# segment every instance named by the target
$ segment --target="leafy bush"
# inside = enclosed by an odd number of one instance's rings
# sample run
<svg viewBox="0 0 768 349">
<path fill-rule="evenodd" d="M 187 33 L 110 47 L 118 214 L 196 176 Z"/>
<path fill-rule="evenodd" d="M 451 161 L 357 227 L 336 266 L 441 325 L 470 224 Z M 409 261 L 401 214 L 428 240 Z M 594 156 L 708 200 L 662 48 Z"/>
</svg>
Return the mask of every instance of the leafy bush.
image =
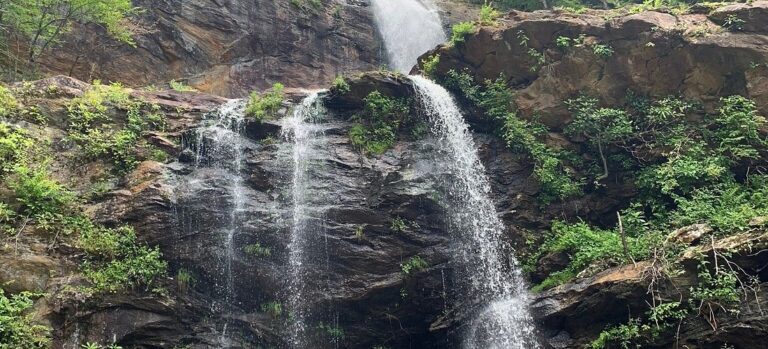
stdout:
<svg viewBox="0 0 768 349">
<path fill-rule="evenodd" d="M 182 82 L 174 80 L 171 80 L 169 83 L 170 88 L 175 91 L 180 92 L 192 92 L 196 91 L 196 89 Z"/>
<path fill-rule="evenodd" d="M 401 269 L 404 274 L 408 275 L 412 273 L 421 271 L 427 268 L 428 266 L 427 262 L 423 258 L 419 256 L 412 257 L 404 263 L 400 265 Z"/>
<path fill-rule="evenodd" d="M 496 26 L 498 23 L 498 18 L 501 17 L 501 13 L 497 10 L 491 5 L 486 2 L 482 6 L 479 13 L 478 23 L 482 26 Z"/>
<path fill-rule="evenodd" d="M 252 256 L 263 257 L 267 257 L 271 256 L 271 249 L 267 247 L 262 246 L 260 243 L 253 243 L 255 244 L 251 244 L 244 246 L 243 251 L 247 254 Z"/>
<path fill-rule="evenodd" d="M 92 285 L 87 291 L 98 293 L 102 292 L 113 293 L 124 289 L 142 285 L 149 289 L 158 277 L 167 274 L 167 263 L 161 259 L 161 253 L 157 247 L 151 248 L 137 241 L 135 233 L 132 228 L 125 226 L 113 229 L 97 226 L 88 222 L 79 227 L 80 235 L 76 245 L 88 254 L 82 266 L 85 275 Z"/>
<path fill-rule="evenodd" d="M 274 83 L 272 88 L 265 92 L 260 94 L 255 91 L 251 93 L 245 108 L 245 115 L 258 121 L 262 121 L 272 117 L 274 113 L 276 113 L 282 105 L 284 98 L 284 86 L 279 83 Z"/>
<path fill-rule="evenodd" d="M 340 94 L 345 94 L 349 92 L 350 92 L 350 86 L 346 80 L 342 75 L 338 75 L 334 80 L 332 84 L 332 89 L 336 92 Z"/>
<path fill-rule="evenodd" d="M 22 205 L 22 212 L 30 216 L 35 217 L 47 214 L 56 214 L 61 212 L 68 205 L 73 201 L 74 197 L 66 188 L 57 182 L 51 179 L 46 171 L 42 169 L 32 169 L 23 165 L 19 165 L 13 170 L 13 174 L 7 182 L 8 186 L 13 190 L 17 201 Z"/>
<path fill-rule="evenodd" d="M 19 105 L 16 99 L 10 90 L 4 86 L 0 85 L 0 118 L 10 117 L 19 107 Z"/>
<path fill-rule="evenodd" d="M 507 86 L 505 80 L 501 77 L 495 80 L 487 80 L 483 86 L 476 85 L 470 75 L 452 70 L 447 73 L 444 83 L 451 89 L 460 92 L 463 96 L 483 110 L 487 116 L 499 123 L 500 135 L 511 149 L 528 154 L 534 161 L 534 173 L 542 187 L 542 194 L 540 198 L 544 203 L 579 195 L 581 191 L 581 183 L 575 179 L 563 162 L 567 155 L 562 151 L 553 149 L 540 140 L 547 132 L 546 127 L 536 122 L 519 118 L 514 110 L 512 90 Z"/>
<path fill-rule="evenodd" d="M 354 125 L 350 128 L 349 135 L 352 144 L 370 154 L 376 155 L 382 154 L 392 147 L 397 140 L 397 136 L 398 132 L 403 125 L 413 121 L 409 119 L 409 103 L 405 100 L 385 96 L 377 91 L 373 91 L 364 99 L 365 105 L 363 112 L 353 117 Z"/>
<path fill-rule="evenodd" d="M 276 302 L 275 301 L 271 302 L 265 303 L 261 305 L 261 311 L 269 314 L 273 317 L 279 317 L 282 313 L 283 312 L 282 305 L 280 302 Z"/>
<path fill-rule="evenodd" d="M 674 226 L 685 226 L 693 224 L 704 223 L 709 225 L 719 233 L 730 233 L 749 229 L 748 223 L 755 217 L 762 216 L 768 216 L 768 177 L 762 176 L 752 176 L 747 184 L 741 184 L 734 181 L 725 182 L 694 190 L 689 197 L 677 197 L 677 209 L 671 213 L 671 221 Z"/>
<path fill-rule="evenodd" d="M 602 58 L 608 58 L 612 56 L 614 52 L 613 48 L 607 45 L 603 44 L 596 44 L 592 46 L 593 52 L 596 55 Z"/>
<path fill-rule="evenodd" d="M 455 45 L 461 44 L 465 42 L 467 36 L 474 33 L 476 31 L 476 27 L 474 23 L 470 22 L 460 22 L 452 26 L 452 34 L 450 40 L 450 44 Z"/>
<path fill-rule="evenodd" d="M 13 170 L 18 164 L 23 163 L 26 159 L 28 150 L 33 146 L 34 142 L 24 130 L 15 127 L 0 121 L 0 178 L 6 173 Z"/>
<path fill-rule="evenodd" d="M 44 349 L 50 347 L 49 328 L 41 325 L 35 324 L 30 316 L 25 314 L 33 307 L 33 299 L 36 295 L 28 292 L 7 296 L 2 288 L 0 288 L 0 349 Z"/>
<path fill-rule="evenodd" d="M 440 54 L 434 54 L 422 60 L 422 70 L 424 75 L 428 77 L 433 77 L 439 64 L 440 58 Z"/>
<path fill-rule="evenodd" d="M 644 259 L 649 255 L 650 249 L 661 236 L 643 235 L 638 236 L 627 234 L 626 238 L 627 244 L 627 254 L 623 249 L 622 239 L 619 231 L 597 229 L 582 222 L 571 224 L 555 221 L 552 226 L 552 238 L 543 244 L 540 249 L 542 254 L 564 252 L 569 255 L 570 261 L 566 269 L 554 273 L 536 288 L 540 290 L 557 285 L 574 277 L 589 266 L 599 262 L 603 267 L 621 265 L 631 260 Z"/>
</svg>

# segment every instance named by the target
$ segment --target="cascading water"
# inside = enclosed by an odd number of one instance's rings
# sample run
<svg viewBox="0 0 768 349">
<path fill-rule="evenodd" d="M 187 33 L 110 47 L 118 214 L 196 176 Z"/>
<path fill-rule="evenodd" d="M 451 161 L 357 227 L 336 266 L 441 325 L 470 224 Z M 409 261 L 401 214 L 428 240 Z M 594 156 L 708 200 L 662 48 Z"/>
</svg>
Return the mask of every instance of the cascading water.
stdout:
<svg viewBox="0 0 768 349">
<path fill-rule="evenodd" d="M 212 305 L 213 309 L 222 319 L 218 325 L 219 337 L 219 346 L 223 348 L 230 346 L 229 323 L 230 312 L 235 304 L 235 292 L 233 262 L 235 255 L 234 238 L 241 226 L 241 215 L 244 211 L 244 188 L 242 172 L 244 157 L 243 150 L 245 139 L 243 135 L 244 125 L 243 102 L 239 100 L 231 100 L 221 106 L 211 117 L 204 119 L 196 130 L 195 141 L 191 144 L 196 148 L 195 165 L 195 172 L 188 176 L 183 186 L 187 192 L 186 195 L 193 195 L 196 190 L 208 190 L 212 186 L 222 186 L 228 196 L 227 206 L 229 210 L 219 226 L 217 235 L 221 237 L 221 247 L 224 253 L 220 254 L 216 269 L 220 274 L 214 276 L 215 290 L 219 298 L 217 304 Z M 219 180 L 221 184 L 210 184 Z"/>
<path fill-rule="evenodd" d="M 309 252 L 313 243 L 323 232 L 323 210 L 312 204 L 310 165 L 316 160 L 315 149 L 321 145 L 323 130 L 316 122 L 324 114 L 318 93 L 312 93 L 295 108 L 291 116 L 283 120 L 282 137 L 293 144 L 293 167 L 291 193 L 293 207 L 291 233 L 289 247 L 289 280 L 287 289 L 288 309 L 292 317 L 289 327 L 289 343 L 292 348 L 300 349 L 312 347 L 310 338 L 308 320 L 313 315 L 311 305 L 313 301 L 309 299 L 308 286 L 312 271 L 306 267 L 312 256 Z"/>
<path fill-rule="evenodd" d="M 489 197 L 490 187 L 482 164 L 478 158 L 473 140 L 461 113 L 450 94 L 442 87 L 421 76 L 411 76 L 418 96 L 433 125 L 433 132 L 438 138 L 441 151 L 447 159 L 444 164 L 453 178 L 447 183 L 449 201 L 447 205 L 449 226 L 456 237 L 457 266 L 460 280 L 458 294 L 471 295 L 472 299 L 461 299 L 463 303 L 479 309 L 470 321 L 467 332 L 463 337 L 463 347 L 469 349 L 529 349 L 537 347 L 531 318 L 528 308 L 527 292 L 515 260 L 503 242 L 503 226 Z M 395 69 L 405 73 L 414 64 L 418 56 L 446 40 L 441 28 L 440 20 L 435 11 L 431 11 L 418 0 L 372 0 L 375 19 L 388 51 L 390 64 Z"/>
<path fill-rule="evenodd" d="M 388 55 L 389 67 L 394 70 L 407 74 L 416 63 L 417 58 L 422 54 L 447 40 L 437 9 L 430 0 L 371 0 L 375 20 L 380 33 L 384 41 Z"/>
<path fill-rule="evenodd" d="M 433 126 L 432 131 L 438 139 L 441 150 L 447 158 L 445 165 L 453 178 L 448 185 L 448 221 L 458 243 L 455 248 L 459 259 L 457 265 L 463 280 L 467 280 L 466 285 L 459 284 L 462 288 L 461 293 L 474 299 L 463 299 L 464 303 L 479 305 L 481 309 L 471 321 L 468 332 L 464 337 L 464 347 L 468 349 L 508 349 L 512 348 L 527 349 L 536 348 L 536 344 L 532 322 L 528 307 L 527 291 L 515 260 L 503 242 L 503 224 L 498 217 L 489 195 L 490 187 L 484 168 L 477 155 L 474 141 L 461 113 L 449 92 L 435 83 L 421 76 L 411 76 L 418 96 Z"/>
</svg>

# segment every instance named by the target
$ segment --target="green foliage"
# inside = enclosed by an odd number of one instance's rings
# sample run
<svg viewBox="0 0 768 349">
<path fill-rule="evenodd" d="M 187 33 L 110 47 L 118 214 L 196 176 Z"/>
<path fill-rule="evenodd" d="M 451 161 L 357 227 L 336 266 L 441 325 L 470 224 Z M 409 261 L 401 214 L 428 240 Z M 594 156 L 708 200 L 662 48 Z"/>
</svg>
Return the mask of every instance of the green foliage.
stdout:
<svg viewBox="0 0 768 349">
<path fill-rule="evenodd" d="M 349 92 L 350 92 L 350 86 L 346 80 L 342 75 L 338 75 L 334 80 L 332 84 L 332 89 L 336 92 L 340 94 L 345 94 Z"/>
<path fill-rule="evenodd" d="M 627 243 L 627 254 L 624 253 L 620 232 L 618 231 L 598 229 L 582 222 L 571 224 L 555 221 L 552 226 L 552 237 L 541 246 L 541 253 L 552 253 L 565 252 L 570 256 L 570 262 L 565 269 L 554 273 L 537 288 L 543 289 L 566 281 L 588 267 L 599 262 L 603 267 L 621 265 L 631 260 L 644 259 L 649 255 L 650 247 L 655 245 L 656 241 L 662 240 L 660 236 L 648 235 L 635 236 L 630 234 L 626 237 Z"/>
<path fill-rule="evenodd" d="M 602 44 L 594 44 L 592 47 L 593 53 L 598 56 L 602 58 L 608 58 L 612 56 L 614 52 L 613 48 L 608 45 Z"/>
<path fill-rule="evenodd" d="M 556 39 L 556 46 L 561 49 L 565 50 L 571 47 L 573 43 L 573 39 L 569 37 L 563 36 L 558 36 Z"/>
<path fill-rule="evenodd" d="M 151 248 L 137 241 L 135 233 L 132 228 L 125 226 L 112 229 L 98 226 L 86 220 L 80 223 L 77 228 L 79 235 L 76 245 L 88 254 L 82 266 L 83 272 L 92 285 L 85 290 L 94 293 L 114 293 L 124 289 L 142 285 L 150 289 L 157 277 L 167 274 L 167 263 L 161 259 L 161 253 L 157 247 Z"/>
<path fill-rule="evenodd" d="M 12 92 L 7 87 L 0 85 L 0 118 L 5 118 L 9 117 L 19 109 L 19 104 L 16 99 Z"/>
<path fill-rule="evenodd" d="M 497 10 L 490 4 L 486 1 L 482 6 L 479 13 L 478 24 L 482 26 L 494 26 L 498 25 L 498 18 L 501 17 L 501 13 Z"/>
<path fill-rule="evenodd" d="M 180 290 L 185 291 L 194 285 L 197 281 L 194 275 L 189 270 L 185 269 L 179 269 L 177 272 L 176 280 Z"/>
<path fill-rule="evenodd" d="M 282 314 L 283 310 L 282 305 L 280 302 L 272 301 L 274 302 L 263 303 L 261 306 L 261 311 L 270 315 L 275 318 L 279 317 Z"/>
<path fill-rule="evenodd" d="M 408 223 L 402 218 L 398 216 L 398 217 L 393 218 L 393 219 L 390 226 L 390 230 L 394 232 L 402 232 L 406 231 L 408 227 Z"/>
<path fill-rule="evenodd" d="M 284 98 L 284 84 L 276 83 L 268 90 L 261 94 L 254 91 L 251 93 L 245 108 L 245 115 L 254 119 L 257 121 L 263 121 L 272 117 L 279 109 L 282 105 Z"/>
<path fill-rule="evenodd" d="M 7 296 L 4 290 L 0 288 L 0 349 L 44 349 L 50 347 L 50 330 L 48 327 L 36 324 L 29 315 L 25 314 L 33 307 L 33 297 L 39 296 L 28 292 L 24 292 L 15 295 Z"/>
<path fill-rule="evenodd" d="M 722 309 L 731 313 L 737 314 L 739 310 L 740 295 L 739 278 L 738 273 L 728 266 L 719 266 L 711 270 L 710 262 L 703 258 L 698 265 L 698 284 L 690 288 L 691 303 L 697 308 L 701 315 L 711 316 L 712 312 Z"/>
<path fill-rule="evenodd" d="M 350 128 L 349 135 L 352 144 L 362 150 L 369 154 L 377 155 L 382 154 L 392 147 L 397 140 L 399 130 L 404 126 L 414 122 L 410 118 L 409 113 L 410 107 L 408 101 L 400 99 L 385 96 L 377 91 L 373 91 L 364 99 L 365 105 L 363 112 L 353 117 L 355 124 Z"/>
<path fill-rule="evenodd" d="M 110 161 L 116 174 L 125 174 L 134 169 L 139 162 L 137 147 L 141 138 L 142 132 L 146 130 L 161 130 L 165 128 L 166 120 L 158 105 L 148 105 L 131 99 L 128 90 L 119 84 L 103 85 L 96 81 L 93 86 L 82 96 L 74 99 L 68 104 L 69 126 L 69 132 L 68 139 L 78 145 L 82 150 L 83 155 L 86 160 L 93 160 L 104 159 Z M 108 113 L 110 108 L 126 111 L 126 120 L 124 127 L 117 126 Z"/>
<path fill-rule="evenodd" d="M 474 33 L 477 29 L 474 23 L 470 22 L 460 22 L 452 26 L 452 34 L 450 40 L 450 44 L 455 46 L 464 43 L 466 39 L 469 35 Z"/>
<path fill-rule="evenodd" d="M 294 7 L 306 13 L 311 14 L 316 14 L 322 9 L 323 5 L 320 0 L 290 0 L 290 4 Z"/>
<path fill-rule="evenodd" d="M 13 126 L 4 122 L 0 122 L 0 179 L 5 174 L 11 171 L 21 163 L 25 162 L 29 149 L 33 146 L 34 142 L 29 136 L 27 132 L 22 129 Z"/>
<path fill-rule="evenodd" d="M 363 239 L 364 235 L 364 227 L 361 225 L 357 226 L 356 225 L 354 232 L 354 236 L 359 240 Z"/>
<path fill-rule="evenodd" d="M 196 89 L 188 85 L 183 82 L 174 80 L 171 80 L 169 83 L 170 88 L 175 91 L 180 92 L 194 92 L 197 90 Z"/>
<path fill-rule="evenodd" d="M 700 223 L 706 223 L 719 233 L 724 234 L 747 230 L 750 220 L 759 216 L 768 216 L 768 176 L 751 176 L 749 182 L 743 184 L 733 181 L 715 184 L 707 187 L 695 189 L 688 197 L 677 197 L 677 209 L 671 213 L 670 218 L 673 226 L 685 226 Z"/>
<path fill-rule="evenodd" d="M 448 88 L 457 91 L 467 99 L 482 109 L 486 115 L 496 121 L 499 125 L 500 135 L 511 149 L 528 154 L 534 161 L 534 173 L 542 187 L 542 194 L 539 198 L 545 203 L 581 194 L 581 184 L 573 178 L 571 171 L 564 165 L 564 160 L 568 155 L 563 151 L 554 149 L 548 146 L 541 140 L 547 133 L 546 127 L 534 120 L 526 120 L 518 117 L 514 110 L 512 90 L 507 86 L 505 80 L 501 77 L 495 80 L 487 80 L 484 85 L 477 85 L 470 75 L 452 70 L 447 73 L 444 82 Z"/>
<path fill-rule="evenodd" d="M 434 77 L 435 73 L 440 61 L 440 54 L 434 54 L 422 60 L 422 71 L 425 76 L 430 77 Z"/>
<path fill-rule="evenodd" d="M 406 275 L 424 270 L 428 267 L 428 263 L 420 256 L 415 256 L 400 265 L 402 272 Z"/>
<path fill-rule="evenodd" d="M 12 175 L 8 180 L 7 184 L 14 192 L 17 202 L 22 206 L 22 213 L 34 217 L 43 215 L 60 213 L 68 205 L 73 201 L 73 195 L 63 186 L 57 182 L 51 179 L 46 171 L 42 169 L 32 169 L 23 165 L 18 165 L 14 170 Z"/>
<path fill-rule="evenodd" d="M 765 149 L 768 145 L 766 138 L 760 134 L 760 129 L 766 126 L 766 118 L 757 114 L 757 108 L 754 102 L 741 96 L 731 96 L 722 99 L 718 115 L 715 117 L 713 136 L 718 143 L 719 152 L 733 161 L 739 161 L 743 159 L 757 159 L 760 155 L 760 149 Z"/>
<path fill-rule="evenodd" d="M 272 253 L 270 248 L 263 246 L 259 243 L 250 244 L 245 246 L 243 250 L 247 255 L 259 257 L 269 257 Z"/>
<path fill-rule="evenodd" d="M 106 30 L 107 34 L 118 41 L 131 45 L 135 45 L 132 37 L 135 26 L 129 22 L 129 18 L 138 12 L 130 0 L 48 0 L 44 1 L 30 0 L 12 0 L 0 2 L 0 29 L 5 33 L 13 33 L 19 37 L 27 48 L 27 52 L 21 53 L 11 50 L 0 53 L 9 57 L 13 61 L 23 61 L 27 63 L 29 69 L 33 68 L 36 58 L 48 50 L 63 44 L 67 34 L 75 23 L 83 24 L 86 29 L 90 23 Z"/>
<path fill-rule="evenodd" d="M 590 343 L 590 348 L 595 349 L 610 348 L 609 344 L 614 344 L 623 349 L 628 349 L 640 347 L 634 344 L 642 338 L 641 325 L 638 319 L 631 319 L 629 323 L 620 325 L 609 329 L 600 333 L 597 339 Z"/>
<path fill-rule="evenodd" d="M 318 325 L 318 329 L 322 331 L 326 335 L 334 339 L 343 339 L 345 336 L 345 331 L 340 327 L 325 323 L 321 321 Z"/>
<path fill-rule="evenodd" d="M 743 26 L 745 23 L 745 21 L 734 14 L 729 14 L 725 19 L 723 26 L 724 27 L 730 31 L 739 31 L 743 30 Z"/>
</svg>

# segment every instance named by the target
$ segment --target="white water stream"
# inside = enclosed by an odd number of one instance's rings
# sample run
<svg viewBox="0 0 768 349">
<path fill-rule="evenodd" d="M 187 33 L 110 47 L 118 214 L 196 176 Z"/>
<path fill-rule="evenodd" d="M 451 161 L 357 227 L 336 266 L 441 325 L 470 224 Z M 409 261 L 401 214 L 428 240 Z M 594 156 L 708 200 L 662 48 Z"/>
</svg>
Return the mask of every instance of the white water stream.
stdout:
<svg viewBox="0 0 768 349">
<path fill-rule="evenodd" d="M 417 62 L 417 58 L 424 53 L 447 40 L 436 6 L 429 0 L 370 0 L 376 24 L 383 39 L 387 53 L 390 69 L 407 74 Z"/>
</svg>

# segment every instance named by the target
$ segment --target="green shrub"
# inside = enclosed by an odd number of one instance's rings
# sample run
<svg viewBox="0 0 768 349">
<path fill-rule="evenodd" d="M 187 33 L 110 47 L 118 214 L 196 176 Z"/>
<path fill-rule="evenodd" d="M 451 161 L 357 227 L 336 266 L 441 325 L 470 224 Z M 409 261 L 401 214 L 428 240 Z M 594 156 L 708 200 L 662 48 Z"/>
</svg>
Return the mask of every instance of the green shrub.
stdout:
<svg viewBox="0 0 768 349">
<path fill-rule="evenodd" d="M 459 73 L 452 70 L 447 73 L 444 83 L 451 89 L 457 91 L 471 102 L 483 110 L 486 115 L 498 123 L 499 134 L 511 149 L 528 154 L 534 161 L 534 173 L 542 188 L 541 201 L 546 203 L 567 198 L 581 194 L 581 183 L 573 178 L 573 175 L 564 164 L 564 159 L 567 155 L 564 151 L 556 150 L 548 146 L 539 139 L 546 135 L 547 130 L 545 126 L 539 123 L 519 118 L 515 112 L 513 102 L 514 98 L 512 90 L 508 87 L 505 80 L 501 77 L 495 80 L 487 80 L 483 86 L 475 84 L 473 78 L 466 73 Z"/>
<path fill-rule="evenodd" d="M 0 121 L 0 178 L 6 173 L 11 171 L 18 165 L 26 161 L 28 150 L 33 146 L 34 142 L 24 130 L 15 127 Z"/>
<path fill-rule="evenodd" d="M 768 142 L 765 137 L 760 134 L 760 129 L 768 125 L 765 118 L 757 114 L 757 108 L 754 102 L 741 96 L 731 96 L 721 99 L 721 106 L 715 119 L 713 127 L 714 142 L 718 143 L 719 152 L 734 162 L 744 159 L 757 159 L 760 155 L 760 149 L 766 149 Z"/>
<path fill-rule="evenodd" d="M 114 293 L 124 289 L 144 285 L 148 290 L 152 287 L 156 279 L 167 273 L 167 263 L 162 260 L 160 251 L 157 247 L 151 248 L 137 241 L 136 236 L 132 228 L 125 226 L 113 229 L 96 226 L 91 223 L 83 225 L 76 245 L 88 254 L 81 268 L 92 286 L 86 290 L 92 293 Z"/>
<path fill-rule="evenodd" d="M 561 49 L 564 50 L 570 48 L 573 43 L 573 39 L 569 37 L 564 36 L 560 36 L 556 38 L 556 46 Z"/>
<path fill-rule="evenodd" d="M 267 247 L 262 246 L 260 243 L 253 243 L 255 244 L 251 244 L 244 246 L 243 251 L 247 254 L 252 256 L 263 257 L 267 257 L 271 256 L 271 249 Z"/>
<path fill-rule="evenodd" d="M 439 64 L 440 58 L 440 54 L 434 54 L 422 60 L 422 70 L 424 75 L 428 77 L 433 77 Z"/>
<path fill-rule="evenodd" d="M 284 98 L 284 86 L 279 83 L 275 83 L 272 88 L 265 92 L 260 94 L 255 91 L 251 93 L 245 108 L 245 115 L 259 121 L 263 121 L 274 116 L 274 115 L 282 105 Z"/>
<path fill-rule="evenodd" d="M 552 237 L 541 246 L 540 250 L 541 254 L 563 252 L 569 255 L 570 261 L 567 267 L 550 275 L 537 289 L 544 289 L 568 281 L 589 266 L 599 262 L 602 267 L 620 265 L 632 260 L 644 259 L 650 254 L 650 247 L 662 238 L 658 235 L 636 235 L 626 232 L 627 248 L 625 255 L 619 231 L 597 229 L 582 222 L 571 224 L 555 221 L 552 226 Z"/>
<path fill-rule="evenodd" d="M 170 88 L 175 91 L 180 92 L 194 92 L 197 90 L 196 89 L 182 82 L 174 80 L 171 80 L 169 83 Z"/>
<path fill-rule="evenodd" d="M 729 14 L 725 19 L 723 26 L 724 27 L 730 31 L 739 31 L 743 30 L 743 26 L 745 23 L 745 21 L 737 16 L 733 14 Z"/>
<path fill-rule="evenodd" d="M 19 107 L 18 103 L 12 92 L 4 86 L 0 85 L 0 118 L 4 118 L 9 117 L 16 112 Z"/>
<path fill-rule="evenodd" d="M 671 221 L 674 226 L 685 226 L 693 224 L 704 223 L 709 225 L 719 233 L 729 233 L 747 230 L 749 228 L 748 223 L 754 218 L 760 216 L 768 216 L 768 177 L 762 176 L 752 176 L 747 184 L 742 184 L 732 181 L 716 184 L 706 187 L 693 190 L 689 197 L 677 197 L 677 209 L 671 213 Z"/>
<path fill-rule="evenodd" d="M 349 92 L 350 92 L 350 86 L 346 80 L 342 75 L 338 75 L 334 80 L 332 84 L 332 89 L 336 92 L 340 94 L 345 94 Z"/>
<path fill-rule="evenodd" d="M 454 45 L 463 44 L 468 36 L 476 31 L 476 27 L 474 23 L 470 22 L 460 22 L 452 26 L 452 34 L 450 40 L 450 44 Z"/>
<path fill-rule="evenodd" d="M 7 183 L 9 187 L 13 190 L 17 201 L 22 205 L 22 212 L 30 216 L 34 217 L 46 214 L 56 214 L 62 212 L 74 199 L 73 195 L 63 186 L 57 182 L 51 179 L 46 171 L 42 169 L 32 169 L 23 165 L 19 165 L 14 169 L 12 174 Z"/>
<path fill-rule="evenodd" d="M 321 321 L 318 325 L 318 329 L 322 331 L 326 335 L 331 338 L 336 340 L 345 338 L 345 334 L 344 330 L 340 327 L 325 323 Z"/>
<path fill-rule="evenodd" d="M 395 98 L 387 97 L 377 91 L 373 91 L 364 99 L 365 105 L 363 112 L 356 115 L 352 118 L 355 123 L 350 129 L 349 134 L 350 140 L 353 145 L 369 154 L 377 155 L 382 154 L 392 147 L 397 140 L 398 131 L 404 124 L 413 123 L 409 116 L 409 103 L 405 100 Z"/>
<path fill-rule="evenodd" d="M 479 13 L 478 23 L 482 26 L 496 26 L 498 23 L 498 18 L 501 17 L 501 13 L 497 10 L 491 5 L 486 2 L 482 6 Z"/>
<path fill-rule="evenodd" d="M 28 292 L 7 296 L 2 288 L 0 288 L 0 349 L 45 349 L 50 347 L 50 328 L 35 323 L 27 313 L 33 307 L 33 299 L 36 295 Z"/>
<path fill-rule="evenodd" d="M 185 291 L 191 287 L 196 283 L 196 279 L 193 274 L 189 270 L 185 269 L 179 269 L 177 272 L 176 280 L 180 290 Z"/>
<path fill-rule="evenodd" d="M 282 305 L 280 302 L 272 301 L 274 302 L 270 302 L 262 304 L 261 305 L 261 311 L 265 313 L 269 314 L 273 317 L 279 317 L 282 313 L 283 312 Z"/>
<path fill-rule="evenodd" d="M 428 264 L 422 257 L 418 256 L 412 257 L 404 263 L 401 264 L 401 269 L 404 274 L 409 275 L 413 273 L 421 271 L 427 268 Z"/>
<path fill-rule="evenodd" d="M 602 58 L 608 58 L 612 56 L 614 52 L 613 48 L 608 45 L 602 44 L 595 44 L 592 48 L 594 54 Z"/>
<path fill-rule="evenodd" d="M 390 226 L 390 230 L 394 232 L 403 232 L 407 230 L 408 226 L 407 222 L 403 219 L 400 217 L 395 217 L 392 221 Z"/>
</svg>

